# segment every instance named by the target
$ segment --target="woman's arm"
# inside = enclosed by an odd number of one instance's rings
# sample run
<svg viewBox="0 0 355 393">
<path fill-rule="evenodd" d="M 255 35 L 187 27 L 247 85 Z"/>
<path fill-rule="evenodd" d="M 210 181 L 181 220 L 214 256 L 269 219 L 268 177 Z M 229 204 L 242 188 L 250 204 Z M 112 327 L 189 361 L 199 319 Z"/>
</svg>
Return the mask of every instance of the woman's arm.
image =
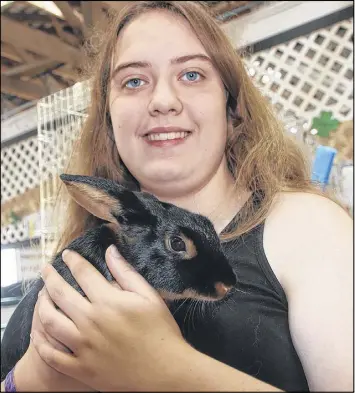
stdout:
<svg viewBox="0 0 355 393">
<path fill-rule="evenodd" d="M 310 389 L 316 391 L 353 391 L 353 223 L 352 218 L 333 202 L 317 195 L 299 193 L 281 194 L 265 224 L 264 245 L 266 254 L 273 269 L 284 289 L 288 300 L 290 329 L 294 345 L 303 365 Z"/>
<path fill-rule="evenodd" d="M 62 374 L 50 367 L 43 361 L 34 347 L 32 341 L 30 344 L 25 354 L 17 363 L 14 370 L 14 379 L 17 391 L 33 391 L 82 392 L 88 392 L 93 390 L 81 382 Z M 38 309 L 38 302 L 36 303 L 32 323 L 32 332 L 35 331 L 37 335 L 45 336 L 45 331 L 40 319 Z M 65 349 L 61 344 L 51 337 L 47 336 L 46 338 L 53 348 L 56 348 L 64 351 Z M 5 380 L 1 384 L 1 391 L 5 391 Z"/>
<path fill-rule="evenodd" d="M 76 280 L 89 299 L 83 297 L 65 282 L 59 274 L 49 265 L 42 274 L 46 287 L 39 299 L 39 309 L 42 323 L 46 327 L 46 334 L 55 338 L 73 351 L 73 354 L 65 353 L 52 347 L 43 336 L 33 333 L 33 342 L 40 356 L 49 366 L 66 375 L 79 380 L 96 390 L 153 391 L 277 391 L 277 389 L 202 354 L 191 347 L 183 338 L 179 328 L 161 297 L 123 258 L 107 256 L 107 264 L 118 284 L 114 286 L 109 283 L 83 258 L 74 252 L 62 256 Z M 51 299 L 57 304 L 64 314 L 54 309 Z M 72 319 L 73 324 L 68 323 Z"/>
<path fill-rule="evenodd" d="M 255 392 L 262 391 L 279 392 L 282 391 L 266 383 L 248 375 L 197 351 L 190 347 L 191 351 L 181 360 L 183 360 L 176 369 L 174 365 L 173 373 L 163 390 L 170 391 L 216 391 Z"/>
<path fill-rule="evenodd" d="M 181 363 L 174 365 L 172 374 L 160 390 L 173 391 L 271 391 L 281 391 L 261 381 L 255 379 L 207 356 L 193 350 L 181 359 Z M 30 369 L 18 369 L 17 378 L 19 382 L 16 387 L 18 392 L 25 391 L 50 391 L 50 385 L 41 383 L 33 375 L 33 363 Z M 56 385 L 52 384 L 53 391 L 90 391 L 86 388 L 74 390 L 74 384 L 69 385 L 66 383 L 69 389 L 65 389 L 64 385 L 59 379 Z M 5 385 L 3 381 L 1 385 L 1 391 L 5 393 Z"/>
</svg>

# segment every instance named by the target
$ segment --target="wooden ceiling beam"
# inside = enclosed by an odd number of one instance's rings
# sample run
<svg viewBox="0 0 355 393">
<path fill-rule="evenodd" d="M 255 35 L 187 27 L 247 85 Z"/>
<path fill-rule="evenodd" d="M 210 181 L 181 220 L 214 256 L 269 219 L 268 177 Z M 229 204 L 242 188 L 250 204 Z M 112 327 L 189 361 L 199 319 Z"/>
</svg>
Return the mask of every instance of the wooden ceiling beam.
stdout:
<svg viewBox="0 0 355 393">
<path fill-rule="evenodd" d="M 7 58 L 11 60 L 20 62 L 22 61 L 21 58 L 12 46 L 6 43 L 2 42 L 1 43 L 1 56 Z"/>
<path fill-rule="evenodd" d="M 33 54 L 26 51 L 25 49 L 17 47 L 15 50 L 19 55 L 23 62 L 26 63 L 34 62 L 38 60 L 39 60 L 37 56 L 33 55 Z"/>
<path fill-rule="evenodd" d="M 18 66 L 11 68 L 2 74 L 11 78 L 14 77 L 19 78 L 24 76 L 23 81 L 44 71 L 49 68 L 52 68 L 58 65 L 58 62 L 48 60 L 44 59 L 37 60 L 36 56 L 30 53 L 25 50 L 20 48 L 15 49 L 19 55 L 24 63 Z M 37 79 L 31 81 L 32 83 L 44 88 L 47 95 L 67 87 L 65 84 L 57 82 L 52 75 L 45 74 L 47 75 L 42 75 Z"/>
<path fill-rule="evenodd" d="M 79 29 L 81 31 L 83 31 L 83 17 L 76 10 L 72 8 L 68 1 L 53 1 L 62 13 L 66 21 L 71 27 Z"/>
<path fill-rule="evenodd" d="M 57 34 L 61 40 L 70 45 L 74 47 L 78 47 L 81 43 L 81 39 L 78 37 L 68 33 L 63 30 L 63 26 L 54 15 L 50 15 L 51 21 L 52 24 Z"/>
<path fill-rule="evenodd" d="M 18 22 L 16 22 L 4 16 L 1 16 L 1 40 L 14 46 L 28 50 L 32 52 L 37 53 L 52 60 L 56 60 L 60 62 L 68 63 L 74 65 L 79 65 L 80 61 L 80 57 L 77 49 L 63 42 L 58 38 L 38 30 L 33 29 Z"/>
<path fill-rule="evenodd" d="M 31 81 L 27 81 L 25 82 L 19 79 L 12 78 L 2 75 L 1 76 L 1 92 L 12 95 L 20 97 L 27 100 L 37 100 L 47 95 L 47 92 L 45 88 Z"/>
<path fill-rule="evenodd" d="M 53 74 L 54 74 L 63 78 L 63 79 L 67 79 L 71 80 L 75 82 L 78 81 L 79 77 L 79 74 L 72 68 L 68 65 L 64 65 L 54 70 L 53 69 Z"/>
<path fill-rule="evenodd" d="M 1 56 L 2 56 L 11 60 L 21 62 L 34 62 L 33 58 L 26 61 L 19 53 L 18 47 L 16 51 L 11 45 L 1 42 Z M 68 65 L 63 66 L 53 70 L 53 74 L 57 75 L 65 79 L 69 79 L 75 81 L 77 81 L 79 77 L 77 72 Z M 19 50 L 22 52 L 28 55 L 32 55 L 23 50 Z"/>
<path fill-rule="evenodd" d="M 40 74 L 51 68 L 58 66 L 58 62 L 50 60 L 40 60 L 38 61 L 32 62 L 28 64 L 22 64 L 18 66 L 10 68 L 2 74 L 9 77 L 21 77 L 25 76 L 30 77 Z"/>
<path fill-rule="evenodd" d="M 4 42 L 1 42 L 1 56 L 17 62 L 23 63 L 40 60 L 25 50 L 21 48 L 16 48 L 12 45 Z"/>
</svg>

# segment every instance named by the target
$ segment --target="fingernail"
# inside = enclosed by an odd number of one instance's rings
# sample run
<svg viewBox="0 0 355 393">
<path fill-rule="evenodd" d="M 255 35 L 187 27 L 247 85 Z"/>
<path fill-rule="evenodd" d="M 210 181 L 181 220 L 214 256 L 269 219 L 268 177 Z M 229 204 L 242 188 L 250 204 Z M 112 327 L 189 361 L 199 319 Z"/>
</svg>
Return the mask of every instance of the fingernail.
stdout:
<svg viewBox="0 0 355 393">
<path fill-rule="evenodd" d="M 69 250 L 67 249 L 65 249 L 62 253 L 62 258 L 64 258 L 69 254 Z"/>
<path fill-rule="evenodd" d="M 109 253 L 110 251 L 110 255 L 115 259 L 119 259 L 122 258 L 116 247 L 113 245 L 112 245 L 108 248 L 110 248 Z"/>
</svg>

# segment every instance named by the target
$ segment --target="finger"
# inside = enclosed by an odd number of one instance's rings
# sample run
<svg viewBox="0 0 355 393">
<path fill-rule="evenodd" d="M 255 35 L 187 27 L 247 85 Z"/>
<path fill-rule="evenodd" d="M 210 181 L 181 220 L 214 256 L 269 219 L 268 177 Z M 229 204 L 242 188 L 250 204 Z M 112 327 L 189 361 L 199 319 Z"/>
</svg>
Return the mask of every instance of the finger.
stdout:
<svg viewBox="0 0 355 393">
<path fill-rule="evenodd" d="M 80 374 L 80 364 L 77 358 L 69 353 L 65 353 L 53 347 L 46 339 L 43 334 L 37 331 L 35 331 L 31 334 L 32 338 L 32 342 L 37 352 L 42 359 L 47 365 L 61 373 L 77 379 Z"/>
<path fill-rule="evenodd" d="M 64 314 L 59 310 L 55 308 L 54 304 L 49 295 L 47 290 L 44 287 L 38 300 L 38 315 L 44 331 L 49 341 L 53 340 L 55 345 L 57 341 L 73 352 L 77 352 L 79 346 L 81 341 L 81 336 L 79 331 L 75 324 Z"/>
<path fill-rule="evenodd" d="M 65 250 L 62 255 L 63 260 L 70 270 L 73 276 L 88 298 L 91 302 L 95 302 L 102 300 L 103 296 L 109 296 L 110 290 L 112 287 L 102 274 L 91 264 L 87 260 L 77 253 L 73 251 L 69 250 Z"/>
<path fill-rule="evenodd" d="M 115 281 L 110 282 L 111 285 L 116 288 L 120 290 L 122 290 L 121 286 Z"/>
<path fill-rule="evenodd" d="M 42 324 L 39 316 L 38 313 L 39 302 L 37 300 L 34 310 L 32 325 L 31 331 L 30 338 L 32 341 L 32 337 L 31 335 L 34 331 L 38 331 L 42 333 L 46 338 L 49 342 L 52 345 L 59 350 L 65 351 L 66 352 L 71 351 L 67 348 L 61 343 L 52 337 L 51 337 L 47 334 L 46 333 Z"/>
<path fill-rule="evenodd" d="M 151 299 L 155 299 L 160 298 L 157 292 L 135 269 L 118 253 L 117 249 L 113 244 L 106 250 L 106 262 L 111 273 L 118 283 L 122 289 L 127 291 L 134 292 L 138 293 L 146 297 Z"/>
<path fill-rule="evenodd" d="M 91 305 L 89 301 L 82 296 L 63 279 L 53 266 L 47 264 L 42 270 L 42 278 L 45 284 L 45 286 L 52 300 L 75 324 L 86 321 L 88 316 L 91 315 Z"/>
</svg>

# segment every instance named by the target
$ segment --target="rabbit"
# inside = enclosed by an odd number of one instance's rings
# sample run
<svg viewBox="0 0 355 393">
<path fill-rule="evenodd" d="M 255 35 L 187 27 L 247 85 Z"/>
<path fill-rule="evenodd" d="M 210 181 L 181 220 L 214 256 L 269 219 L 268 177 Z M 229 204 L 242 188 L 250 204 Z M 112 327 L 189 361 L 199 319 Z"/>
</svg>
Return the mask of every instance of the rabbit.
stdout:
<svg viewBox="0 0 355 393">
<path fill-rule="evenodd" d="M 67 248 L 76 251 L 90 262 L 109 282 L 114 280 L 105 262 L 105 251 L 113 243 L 122 255 L 160 294 L 165 301 L 188 298 L 213 301 L 217 301 L 225 297 L 230 289 L 236 285 L 236 275 L 224 254 L 217 234 L 210 220 L 203 216 L 195 214 L 171 204 L 159 201 L 156 197 L 146 192 L 132 191 L 109 180 L 97 177 L 62 174 L 60 177 L 72 198 L 94 216 L 100 219 L 99 224 L 71 242 Z M 29 345 L 33 314 L 38 295 L 44 284 L 43 279 L 37 278 L 30 289 L 17 306 L 5 330 L 2 342 L 1 382 L 25 353 Z M 85 295 L 62 259 L 60 251 L 54 258 L 52 265 L 64 279 L 81 294 Z"/>
</svg>

